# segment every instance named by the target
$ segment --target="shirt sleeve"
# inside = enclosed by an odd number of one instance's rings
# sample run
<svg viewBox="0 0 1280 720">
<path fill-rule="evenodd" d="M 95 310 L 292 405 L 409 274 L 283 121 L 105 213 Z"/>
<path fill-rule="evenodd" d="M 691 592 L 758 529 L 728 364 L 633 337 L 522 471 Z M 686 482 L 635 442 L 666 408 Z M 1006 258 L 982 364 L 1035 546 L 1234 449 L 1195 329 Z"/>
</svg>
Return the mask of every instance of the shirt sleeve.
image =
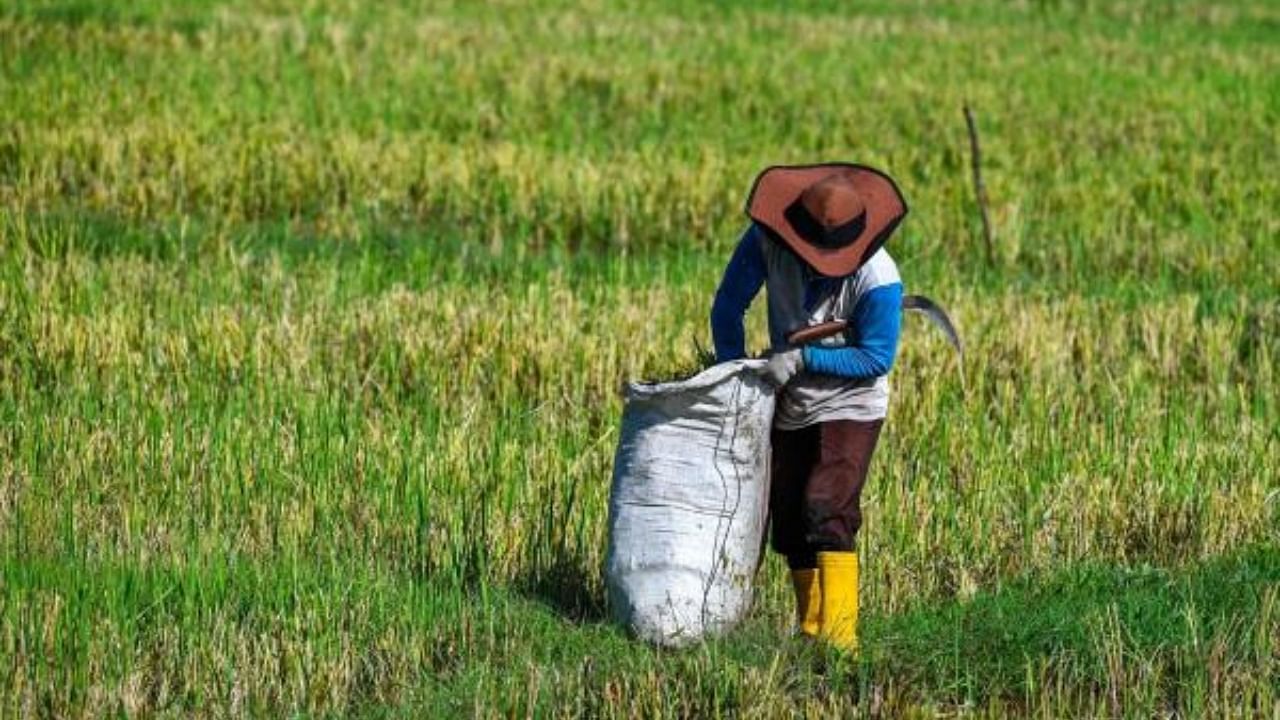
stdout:
<svg viewBox="0 0 1280 720">
<path fill-rule="evenodd" d="M 746 356 L 745 342 L 744 315 L 765 281 L 766 269 L 758 228 L 753 224 L 743 234 L 725 270 L 715 296 L 710 315 L 710 321 L 716 358 L 720 362 L 738 359 Z"/>
<path fill-rule="evenodd" d="M 850 343 L 847 347 L 830 348 L 813 345 L 803 347 L 804 368 L 810 372 L 829 374 L 852 379 L 867 379 L 887 374 L 892 366 L 896 354 L 901 328 L 903 287 L 900 282 L 874 288 L 862 297 L 855 307 L 849 323 L 851 335 Z"/>
</svg>

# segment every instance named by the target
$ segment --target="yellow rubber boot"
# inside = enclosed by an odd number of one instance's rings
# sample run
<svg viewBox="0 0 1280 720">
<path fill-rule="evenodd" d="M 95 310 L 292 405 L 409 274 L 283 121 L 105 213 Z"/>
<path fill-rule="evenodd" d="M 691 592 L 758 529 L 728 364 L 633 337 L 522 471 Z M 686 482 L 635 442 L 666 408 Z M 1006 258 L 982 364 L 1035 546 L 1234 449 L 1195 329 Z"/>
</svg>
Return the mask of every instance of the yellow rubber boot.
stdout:
<svg viewBox="0 0 1280 720">
<path fill-rule="evenodd" d="M 818 569 L 803 569 L 791 571 L 792 580 L 796 598 L 797 614 L 797 620 L 801 633 L 810 636 L 817 636 L 820 630 L 821 605 L 820 578 Z"/>
<path fill-rule="evenodd" d="M 822 612 L 820 616 L 820 636 L 836 647 L 850 652 L 857 649 L 858 600 L 858 579 L 859 569 L 857 553 L 851 552 L 819 552 L 818 557 L 819 572 L 821 577 L 820 590 Z"/>
</svg>

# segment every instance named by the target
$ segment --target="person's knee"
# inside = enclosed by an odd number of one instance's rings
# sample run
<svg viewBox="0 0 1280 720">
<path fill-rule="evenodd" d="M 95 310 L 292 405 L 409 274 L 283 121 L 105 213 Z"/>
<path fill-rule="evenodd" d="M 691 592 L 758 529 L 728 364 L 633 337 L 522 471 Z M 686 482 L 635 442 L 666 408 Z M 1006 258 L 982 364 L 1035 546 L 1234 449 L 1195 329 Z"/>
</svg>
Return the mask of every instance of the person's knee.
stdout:
<svg viewBox="0 0 1280 720">
<path fill-rule="evenodd" d="M 805 536 L 805 543 L 815 551 L 832 551 L 841 552 L 853 550 L 857 532 L 861 524 L 861 513 L 857 505 L 835 508 L 816 503 L 808 508 Z"/>
</svg>

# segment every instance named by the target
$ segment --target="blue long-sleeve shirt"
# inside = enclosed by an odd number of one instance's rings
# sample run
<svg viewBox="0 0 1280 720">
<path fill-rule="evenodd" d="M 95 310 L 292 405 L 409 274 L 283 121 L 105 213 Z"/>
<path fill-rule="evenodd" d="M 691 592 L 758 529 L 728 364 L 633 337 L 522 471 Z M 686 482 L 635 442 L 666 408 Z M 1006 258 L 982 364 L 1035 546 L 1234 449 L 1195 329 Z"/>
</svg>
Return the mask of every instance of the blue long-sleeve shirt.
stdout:
<svg viewBox="0 0 1280 720">
<path fill-rule="evenodd" d="M 865 379 L 887 374 L 895 358 L 901 327 L 901 309 L 903 290 L 902 282 L 891 282 L 869 288 L 858 297 L 848 321 L 847 344 L 843 347 L 805 346 L 802 351 L 806 371 L 853 379 Z M 726 268 L 711 309 L 711 327 L 717 359 L 721 362 L 746 357 L 743 317 L 767 279 L 768 269 L 762 250 L 762 230 L 753 224 L 742 236 Z M 813 274 L 805 288 L 805 306 L 809 307 L 814 300 L 850 278 L 827 278 Z"/>
<path fill-rule="evenodd" d="M 760 245 L 757 227 L 753 224 L 744 234 L 738 243 L 725 270 L 713 302 L 710 319 L 714 346 L 717 359 L 720 363 L 746 357 L 744 319 L 746 312 L 766 280 L 767 268 Z"/>
</svg>

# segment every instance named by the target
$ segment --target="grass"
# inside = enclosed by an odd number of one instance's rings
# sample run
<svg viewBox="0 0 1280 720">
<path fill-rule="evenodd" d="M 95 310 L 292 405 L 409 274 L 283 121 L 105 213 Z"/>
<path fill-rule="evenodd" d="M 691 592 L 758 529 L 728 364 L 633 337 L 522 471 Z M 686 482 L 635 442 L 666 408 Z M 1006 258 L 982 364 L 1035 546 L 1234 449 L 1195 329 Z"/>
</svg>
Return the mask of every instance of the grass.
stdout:
<svg viewBox="0 0 1280 720">
<path fill-rule="evenodd" d="M 802 715 L 1263 716 L 1280 712 L 1277 688 L 1280 496 L 1279 317 L 1273 268 L 1280 264 L 1277 156 L 1276 8 L 1265 2 L 992 3 L 726 4 L 546 2 L 502 5 L 316 2 L 99 3 L 25 0 L 0 5 L 0 712 L 6 715 L 767 716 Z M 606 497 L 624 379 L 664 377 L 696 363 L 711 293 L 741 223 L 741 203 L 754 171 L 767 163 L 850 156 L 887 168 L 905 187 L 913 212 L 891 246 L 912 291 L 936 296 L 952 312 L 968 345 L 964 387 L 949 348 L 922 320 L 908 320 L 891 413 L 864 500 L 865 654 L 851 664 L 788 639 L 789 586 L 775 558 L 763 568 L 757 609 L 741 632 L 680 654 L 634 644 L 606 622 L 601 585 Z M 994 264 L 982 264 L 960 106 L 977 108 L 998 241 Z M 758 307 L 749 318 L 756 344 L 765 337 Z"/>
</svg>

